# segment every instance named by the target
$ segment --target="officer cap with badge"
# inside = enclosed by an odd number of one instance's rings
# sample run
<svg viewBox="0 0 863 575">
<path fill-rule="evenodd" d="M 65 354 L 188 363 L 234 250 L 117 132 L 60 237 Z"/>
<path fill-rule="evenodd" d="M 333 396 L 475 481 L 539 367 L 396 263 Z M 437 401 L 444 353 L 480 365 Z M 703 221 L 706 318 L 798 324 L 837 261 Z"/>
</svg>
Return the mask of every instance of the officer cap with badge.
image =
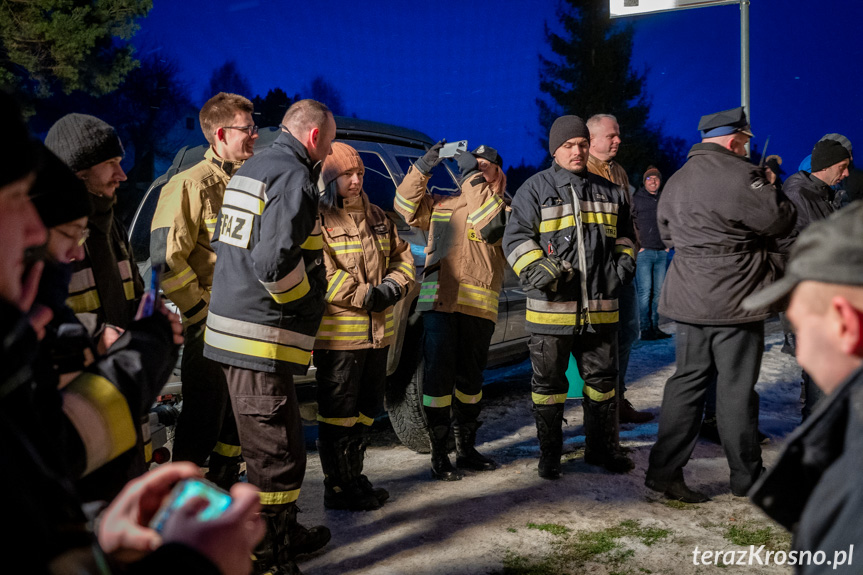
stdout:
<svg viewBox="0 0 863 575">
<path fill-rule="evenodd" d="M 502 167 L 502 159 L 496 149 L 489 146 L 481 145 L 471 152 L 475 157 L 482 158 L 501 167 Z"/>
<path fill-rule="evenodd" d="M 750 137 L 754 137 L 743 106 L 731 109 L 722 111 L 702 116 L 699 123 L 698 128 L 700 130 L 702 139 L 723 136 L 738 133 L 742 133 Z"/>
</svg>

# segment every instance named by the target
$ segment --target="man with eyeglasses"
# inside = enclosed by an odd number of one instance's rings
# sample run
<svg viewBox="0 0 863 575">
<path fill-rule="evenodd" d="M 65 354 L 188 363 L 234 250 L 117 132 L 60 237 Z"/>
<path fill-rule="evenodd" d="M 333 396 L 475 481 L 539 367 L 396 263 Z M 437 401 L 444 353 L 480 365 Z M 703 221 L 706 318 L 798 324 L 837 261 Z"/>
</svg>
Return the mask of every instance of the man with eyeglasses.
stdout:
<svg viewBox="0 0 863 575">
<path fill-rule="evenodd" d="M 240 445 L 224 373 L 219 365 L 203 356 L 204 335 L 216 258 L 211 241 L 228 182 L 244 162 L 253 155 L 257 129 L 252 116 L 253 103 L 241 95 L 221 92 L 204 103 L 199 115 L 201 128 L 210 146 L 201 162 L 175 176 L 164 186 L 152 221 L 150 251 L 152 265 L 163 265 L 162 291 L 181 311 L 184 326 L 185 346 L 182 361 L 183 408 L 176 425 L 173 453 L 174 461 L 190 461 L 203 467 L 209 458 L 207 478 L 227 489 L 239 479 Z"/>
</svg>

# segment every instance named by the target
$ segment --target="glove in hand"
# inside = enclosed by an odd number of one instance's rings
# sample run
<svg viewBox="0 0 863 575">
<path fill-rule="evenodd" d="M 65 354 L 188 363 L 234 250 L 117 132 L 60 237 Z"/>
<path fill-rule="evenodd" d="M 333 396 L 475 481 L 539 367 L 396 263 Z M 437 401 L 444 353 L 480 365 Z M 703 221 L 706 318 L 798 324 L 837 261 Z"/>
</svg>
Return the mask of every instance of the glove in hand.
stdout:
<svg viewBox="0 0 863 575">
<path fill-rule="evenodd" d="M 463 178 L 467 178 L 470 174 L 479 170 L 478 162 L 471 152 L 461 151 L 456 155 L 456 159 L 461 174 Z"/>
<path fill-rule="evenodd" d="M 522 271 L 521 278 L 521 282 L 524 287 L 540 290 L 543 290 L 549 287 L 561 277 L 561 269 L 554 260 L 546 257 L 539 260 L 529 265 Z"/>
<path fill-rule="evenodd" d="M 434 168 L 443 160 L 439 155 L 439 153 L 444 144 L 446 144 L 446 140 L 442 139 L 434 145 L 420 158 L 415 162 L 415 166 L 425 175 L 429 175 Z"/>
<path fill-rule="evenodd" d="M 629 255 L 621 254 L 616 263 L 616 272 L 623 285 L 627 286 L 631 284 L 635 277 L 636 269 L 636 263 Z"/>
<path fill-rule="evenodd" d="M 392 280 L 387 278 L 382 281 L 382 283 L 368 290 L 363 303 L 363 308 L 369 311 L 376 313 L 383 311 L 397 303 L 401 296 L 401 291 L 399 286 Z"/>
</svg>

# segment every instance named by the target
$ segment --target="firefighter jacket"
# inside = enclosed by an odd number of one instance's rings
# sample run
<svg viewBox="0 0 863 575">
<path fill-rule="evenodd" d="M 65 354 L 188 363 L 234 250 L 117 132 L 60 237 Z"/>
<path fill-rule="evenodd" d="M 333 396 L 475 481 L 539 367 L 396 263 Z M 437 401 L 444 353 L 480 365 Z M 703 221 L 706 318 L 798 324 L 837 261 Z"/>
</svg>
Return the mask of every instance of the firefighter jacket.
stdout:
<svg viewBox="0 0 863 575">
<path fill-rule="evenodd" d="M 559 279 L 554 287 L 542 290 L 528 289 L 526 319 L 528 331 L 535 334 L 568 335 L 581 333 L 585 328 L 598 331 L 616 329 L 618 321 L 618 293 L 621 283 L 616 270 L 619 258 L 634 258 L 634 232 L 631 222 L 630 207 L 621 189 L 604 178 L 586 171 L 574 174 L 554 163 L 551 167 L 533 176 L 524 183 L 513 199 L 512 211 L 503 241 L 503 246 L 508 262 L 519 277 L 526 267 L 542 258 L 553 254 L 571 265 L 575 272 Z"/>
<path fill-rule="evenodd" d="M 164 187 L 159 198 L 151 227 L 150 246 L 151 261 L 154 266 L 160 264 L 165 265 L 161 284 L 163 292 L 180 310 L 184 325 L 194 325 L 204 320 L 207 314 L 216 256 L 211 244 L 218 215 L 229 179 L 243 163 L 221 160 L 210 147 L 201 162 L 174 176 Z"/>
<path fill-rule="evenodd" d="M 288 132 L 282 132 L 271 146 L 247 160 L 228 183 L 213 239 L 217 256 L 205 338 L 205 356 L 220 363 L 262 372 L 303 375 L 307 370 L 319 325 L 324 311 L 324 295 L 327 289 L 318 212 L 320 162 L 314 163 L 301 143 Z"/>
<path fill-rule="evenodd" d="M 632 206 L 634 201 L 630 192 L 630 184 L 628 176 L 625 170 L 619 163 L 612 161 L 603 161 L 589 154 L 587 165 L 588 171 L 596 175 L 600 176 L 621 187 L 624 196 L 628 204 Z M 637 254 L 641 247 L 638 221 L 633 216 L 632 221 L 635 237 L 634 250 Z"/>
<path fill-rule="evenodd" d="M 402 297 L 410 290 L 415 280 L 415 268 L 409 244 L 399 238 L 393 222 L 387 218 L 382 209 L 370 203 L 363 191 L 360 196 L 352 198 L 336 198 L 341 205 L 321 211 L 321 227 L 324 243 L 324 258 L 327 276 L 326 310 L 317 337 L 315 349 L 351 349 L 380 348 L 390 345 L 394 336 L 393 306 L 376 314 L 361 307 L 368 290 L 380 284 L 386 276 L 400 285 Z"/>
<path fill-rule="evenodd" d="M 70 280 L 68 304 L 76 314 L 95 314 L 97 325 L 108 323 L 126 329 L 135 316 L 144 286 L 133 257 L 125 228 L 115 216 L 113 207 L 115 198 L 90 197 L 94 210 L 88 224 L 90 235 L 85 245 L 85 255 L 84 260 L 73 262 L 73 273 Z"/>
<path fill-rule="evenodd" d="M 500 244 L 505 224 L 506 213 L 504 199 L 494 193 L 481 174 L 469 175 L 462 184 L 460 195 L 447 196 L 427 193 L 426 185 L 430 178 L 413 166 L 397 189 L 394 203 L 396 211 L 404 217 L 408 224 L 429 232 L 423 281 L 416 311 L 457 312 L 497 322 L 499 296 L 504 272 L 504 258 Z"/>
</svg>

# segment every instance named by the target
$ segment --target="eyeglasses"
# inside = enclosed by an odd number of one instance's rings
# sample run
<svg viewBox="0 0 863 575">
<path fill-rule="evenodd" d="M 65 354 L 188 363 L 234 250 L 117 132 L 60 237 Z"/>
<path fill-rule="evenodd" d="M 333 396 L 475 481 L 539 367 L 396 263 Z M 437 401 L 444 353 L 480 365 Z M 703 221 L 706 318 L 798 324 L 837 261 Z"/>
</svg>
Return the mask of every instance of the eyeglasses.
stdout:
<svg viewBox="0 0 863 575">
<path fill-rule="evenodd" d="M 231 126 L 224 126 L 223 129 L 231 129 L 246 132 L 249 136 L 253 136 L 258 133 L 258 126 L 254 124 L 251 125 L 235 127 Z"/>
<path fill-rule="evenodd" d="M 75 234 L 71 234 L 61 230 L 59 228 L 55 228 L 52 230 L 58 233 L 58 234 L 76 242 L 78 246 L 83 246 L 87 240 L 90 234 L 90 228 L 82 228 Z"/>
</svg>

